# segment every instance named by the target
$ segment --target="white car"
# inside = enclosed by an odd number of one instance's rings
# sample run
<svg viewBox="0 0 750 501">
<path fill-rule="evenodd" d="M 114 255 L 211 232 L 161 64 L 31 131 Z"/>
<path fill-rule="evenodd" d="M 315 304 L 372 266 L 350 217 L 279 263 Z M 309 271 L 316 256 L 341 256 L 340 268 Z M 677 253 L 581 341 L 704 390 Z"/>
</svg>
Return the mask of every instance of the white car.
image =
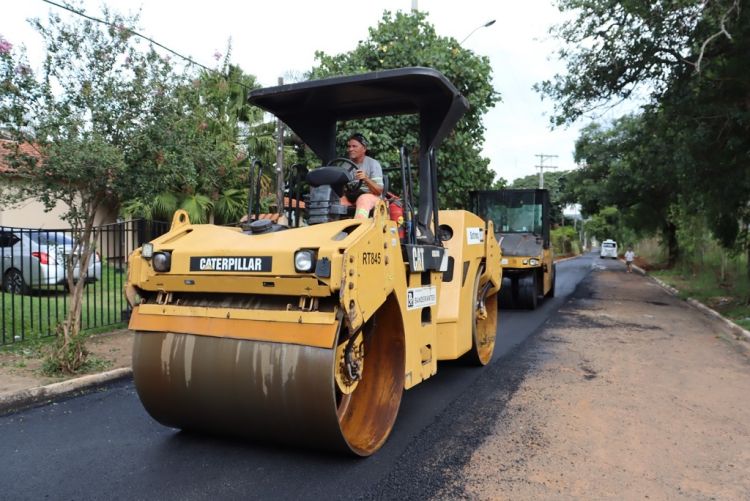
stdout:
<svg viewBox="0 0 750 501">
<path fill-rule="evenodd" d="M 0 228 L 0 272 L 2 272 L 2 290 L 7 293 L 26 294 L 33 290 L 68 284 L 65 275 L 65 255 L 73 250 L 74 240 L 63 232 L 9 228 Z M 100 254 L 94 252 L 89 262 L 86 282 L 93 282 L 102 277 Z M 76 265 L 73 271 L 74 281 L 80 277 L 80 267 Z"/>
<path fill-rule="evenodd" d="M 607 239 L 602 242 L 600 250 L 600 258 L 610 257 L 609 258 L 617 259 L 618 255 L 618 246 L 615 240 Z"/>
</svg>

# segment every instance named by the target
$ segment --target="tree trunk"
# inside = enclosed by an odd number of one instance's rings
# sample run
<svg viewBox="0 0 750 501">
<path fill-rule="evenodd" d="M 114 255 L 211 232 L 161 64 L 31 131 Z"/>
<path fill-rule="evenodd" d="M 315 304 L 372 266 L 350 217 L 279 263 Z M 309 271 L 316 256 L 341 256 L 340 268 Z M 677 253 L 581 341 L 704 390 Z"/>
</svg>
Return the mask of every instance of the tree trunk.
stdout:
<svg viewBox="0 0 750 501">
<path fill-rule="evenodd" d="M 69 374 L 76 373 L 85 362 L 88 353 L 80 333 L 83 289 L 84 280 L 79 280 L 71 289 L 71 294 L 70 303 L 67 316 L 62 324 L 62 332 L 58 332 L 58 343 L 56 353 L 57 363 L 61 372 Z M 70 277 L 69 284 L 72 282 L 72 277 Z"/>
<path fill-rule="evenodd" d="M 673 268 L 677 262 L 679 255 L 679 249 L 677 237 L 677 228 L 675 224 L 670 221 L 667 221 L 664 228 L 664 234 L 667 245 L 668 253 L 668 262 L 667 264 L 669 268 Z"/>
<path fill-rule="evenodd" d="M 86 361 L 88 352 L 85 346 L 84 338 L 81 334 L 81 319 L 83 296 L 92 249 L 91 243 L 96 210 L 100 203 L 93 202 L 87 207 L 85 220 L 71 221 L 74 233 L 74 239 L 75 243 L 65 263 L 68 288 L 70 292 L 70 301 L 66 317 L 60 327 L 57 344 L 54 356 L 56 365 L 61 372 L 71 374 L 77 372 Z M 74 279 L 74 259 L 78 255 L 79 277 L 77 283 Z"/>
</svg>

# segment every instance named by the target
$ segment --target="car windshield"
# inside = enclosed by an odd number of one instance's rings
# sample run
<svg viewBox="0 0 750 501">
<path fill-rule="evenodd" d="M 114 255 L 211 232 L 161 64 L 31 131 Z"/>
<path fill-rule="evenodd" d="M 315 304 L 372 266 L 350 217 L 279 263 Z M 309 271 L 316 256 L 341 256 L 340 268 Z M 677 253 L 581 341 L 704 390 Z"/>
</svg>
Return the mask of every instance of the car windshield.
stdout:
<svg viewBox="0 0 750 501">
<path fill-rule="evenodd" d="M 614 248 L 615 246 L 615 244 L 611 243 L 605 243 L 603 244 L 605 248 Z"/>
<path fill-rule="evenodd" d="M 73 239 L 63 233 L 51 232 L 32 232 L 28 234 L 33 241 L 41 245 L 58 245 L 73 246 Z"/>
</svg>

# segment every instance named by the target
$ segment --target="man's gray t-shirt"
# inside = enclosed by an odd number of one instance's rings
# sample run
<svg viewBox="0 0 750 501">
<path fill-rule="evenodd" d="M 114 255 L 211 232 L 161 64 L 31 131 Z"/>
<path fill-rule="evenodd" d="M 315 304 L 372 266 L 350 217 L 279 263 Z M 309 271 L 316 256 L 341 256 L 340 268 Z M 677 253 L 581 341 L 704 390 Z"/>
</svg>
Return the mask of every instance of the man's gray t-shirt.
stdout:
<svg viewBox="0 0 750 501">
<path fill-rule="evenodd" d="M 376 184 L 382 187 L 383 185 L 383 178 L 382 167 L 378 161 L 368 156 L 366 156 L 361 164 L 358 164 L 358 168 L 364 171 L 366 176 L 372 180 Z M 361 188 L 361 192 L 370 192 L 369 188 L 366 183 L 363 182 Z"/>
</svg>

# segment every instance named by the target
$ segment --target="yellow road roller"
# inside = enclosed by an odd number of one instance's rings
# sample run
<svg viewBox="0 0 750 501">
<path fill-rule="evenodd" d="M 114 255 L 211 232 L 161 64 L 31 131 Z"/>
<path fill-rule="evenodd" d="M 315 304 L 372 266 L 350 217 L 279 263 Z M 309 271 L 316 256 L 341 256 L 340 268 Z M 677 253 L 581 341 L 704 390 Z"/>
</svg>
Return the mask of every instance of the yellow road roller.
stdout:
<svg viewBox="0 0 750 501">
<path fill-rule="evenodd" d="M 437 373 L 438 361 L 465 358 L 480 366 L 492 360 L 497 324 L 497 293 L 501 284 L 500 251 L 491 225 L 469 211 L 438 211 L 435 150 L 468 108 L 468 102 L 442 74 L 430 68 L 407 68 L 333 78 L 255 90 L 249 101 L 281 118 L 323 162 L 306 175 L 311 190 L 305 205 L 307 224 L 289 228 L 260 218 L 240 228 L 191 223 L 185 211 L 176 211 L 169 232 L 143 245 L 130 256 L 126 294 L 133 307 L 129 328 L 134 330 L 133 372 L 136 390 L 148 413 L 164 426 L 342 451 L 368 457 L 385 443 L 394 425 L 403 392 Z M 336 156 L 336 128 L 343 121 L 381 115 L 411 113 L 419 116 L 418 195 L 413 201 L 408 157 L 401 160 L 403 216 L 394 220 L 387 196 L 381 196 L 368 218 L 352 219 L 350 209 L 340 203 L 344 188 L 353 183 L 352 167 Z"/>
<path fill-rule="evenodd" d="M 472 211 L 495 223 L 495 236 L 500 241 L 502 256 L 503 282 L 499 300 L 501 307 L 535 309 L 540 297 L 555 297 L 556 269 L 550 238 L 551 219 L 550 214 L 551 209 L 548 189 L 504 189 L 498 190 L 471 191 Z"/>
</svg>

